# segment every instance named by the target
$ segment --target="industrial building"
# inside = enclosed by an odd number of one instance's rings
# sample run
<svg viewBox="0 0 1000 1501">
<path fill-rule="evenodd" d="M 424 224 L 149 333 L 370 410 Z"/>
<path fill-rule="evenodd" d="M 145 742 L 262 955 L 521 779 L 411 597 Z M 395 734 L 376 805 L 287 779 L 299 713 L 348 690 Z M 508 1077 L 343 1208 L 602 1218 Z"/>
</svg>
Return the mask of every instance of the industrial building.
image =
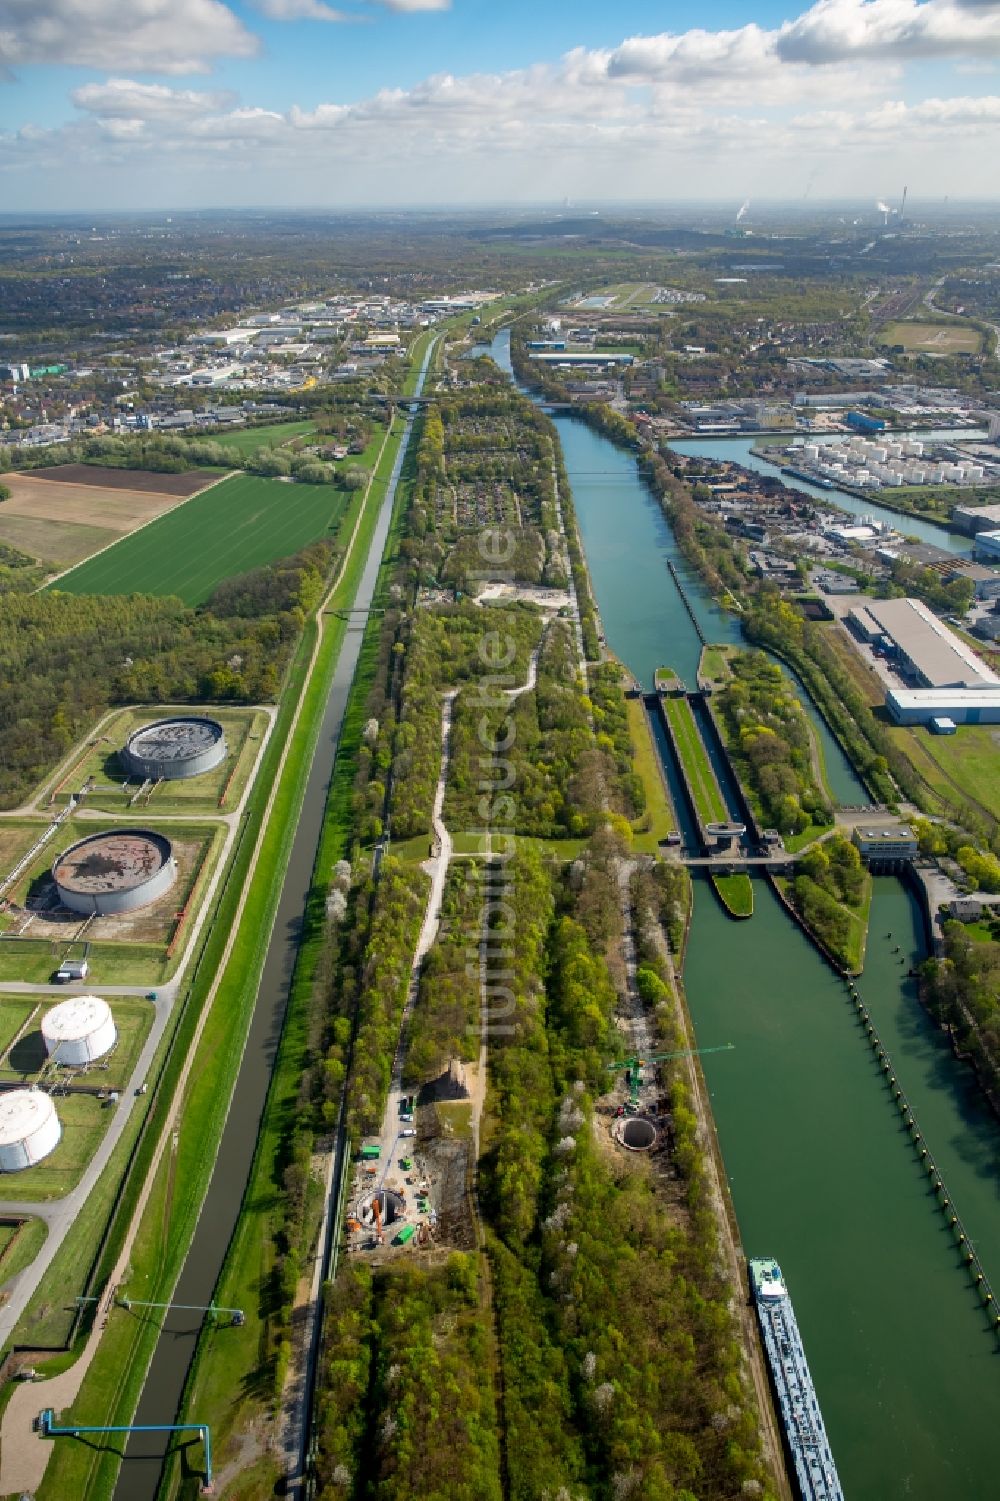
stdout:
<svg viewBox="0 0 1000 1501">
<path fill-rule="evenodd" d="M 952 511 L 951 519 L 957 528 L 974 536 L 983 532 L 989 532 L 1000 528 L 1000 505 L 973 506 L 969 505 L 956 505 Z"/>
<path fill-rule="evenodd" d="M 940 721 L 950 721 L 952 725 L 965 724 L 971 725 L 1000 723 L 1000 683 L 967 687 L 907 689 L 890 689 L 886 695 L 886 707 L 895 723 L 906 725 L 927 724 L 938 733 L 948 733 L 948 726 Z"/>
<path fill-rule="evenodd" d="M 56 1005 L 43 1017 L 41 1029 L 47 1055 L 52 1061 L 68 1067 L 82 1068 L 104 1056 L 112 1049 L 117 1041 L 117 1032 L 110 1007 L 102 998 L 86 995 L 69 999 Z"/>
<path fill-rule="evenodd" d="M 593 352 L 551 352 L 533 353 L 528 357 L 534 361 L 564 365 L 593 366 L 609 366 L 613 365 L 630 366 L 634 363 L 635 356 L 629 353 Z"/>
<path fill-rule="evenodd" d="M 49 1095 L 40 1089 L 18 1089 L 0 1094 L 0 1172 L 18 1171 L 33 1166 L 51 1153 L 61 1140 L 61 1126 L 55 1106 Z"/>
<path fill-rule="evenodd" d="M 855 827 L 852 840 L 867 864 L 878 866 L 893 865 L 914 860 L 919 852 L 918 841 L 912 829 L 908 825 L 897 824 L 886 827 Z"/>
<path fill-rule="evenodd" d="M 113 915 L 131 912 L 149 905 L 167 892 L 176 880 L 177 869 L 169 839 L 157 833 L 142 829 L 117 829 L 88 836 L 65 851 L 55 861 L 52 874 L 60 900 L 69 910 L 90 915 Z"/>
<path fill-rule="evenodd" d="M 884 431 L 886 427 L 885 420 L 852 409 L 847 414 L 845 419 L 846 425 L 854 430 L 864 434 L 871 434 Z"/>
<path fill-rule="evenodd" d="M 917 688 L 928 689 L 982 688 L 989 684 L 1000 695 L 1000 680 L 981 660 L 974 651 L 929 610 L 921 601 L 913 599 L 871 600 L 851 610 L 846 619 L 858 637 L 889 657 L 897 671 Z"/>
<path fill-rule="evenodd" d="M 222 726 L 213 719 L 195 716 L 186 716 L 153 722 L 138 729 L 129 737 L 121 753 L 121 758 L 128 773 L 150 780 L 177 780 L 198 776 L 220 765 L 226 758 L 227 746 Z"/>
</svg>

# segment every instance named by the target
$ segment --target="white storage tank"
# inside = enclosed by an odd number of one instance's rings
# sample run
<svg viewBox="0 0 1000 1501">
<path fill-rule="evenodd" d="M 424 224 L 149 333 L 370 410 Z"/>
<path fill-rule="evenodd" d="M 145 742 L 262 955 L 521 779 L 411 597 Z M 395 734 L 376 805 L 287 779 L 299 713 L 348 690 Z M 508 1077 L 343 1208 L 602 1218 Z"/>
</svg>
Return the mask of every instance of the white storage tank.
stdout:
<svg viewBox="0 0 1000 1501">
<path fill-rule="evenodd" d="M 41 1030 L 47 1054 L 56 1062 L 71 1067 L 82 1067 L 104 1056 L 114 1045 L 117 1039 L 115 1023 L 109 1006 L 102 998 L 86 995 L 71 998 L 54 1006 L 43 1018 Z"/>
<path fill-rule="evenodd" d="M 18 1089 L 0 1093 L 0 1172 L 11 1172 L 30 1167 L 44 1159 L 58 1144 L 61 1138 L 61 1127 L 55 1106 L 49 1095 L 39 1089 Z"/>
</svg>

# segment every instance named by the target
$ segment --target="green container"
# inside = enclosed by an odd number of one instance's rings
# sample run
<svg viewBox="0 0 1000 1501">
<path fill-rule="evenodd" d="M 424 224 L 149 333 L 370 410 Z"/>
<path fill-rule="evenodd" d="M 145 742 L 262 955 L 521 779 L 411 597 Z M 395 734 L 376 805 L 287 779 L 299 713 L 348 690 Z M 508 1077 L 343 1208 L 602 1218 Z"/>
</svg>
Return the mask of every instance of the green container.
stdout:
<svg viewBox="0 0 1000 1501">
<path fill-rule="evenodd" d="M 380 1146 L 376 1143 L 362 1146 L 360 1155 L 362 1160 L 377 1160 L 380 1156 Z"/>
<path fill-rule="evenodd" d="M 395 1239 L 396 1245 L 405 1245 L 412 1239 L 415 1233 L 415 1227 L 412 1225 L 406 1225 L 400 1230 Z"/>
</svg>

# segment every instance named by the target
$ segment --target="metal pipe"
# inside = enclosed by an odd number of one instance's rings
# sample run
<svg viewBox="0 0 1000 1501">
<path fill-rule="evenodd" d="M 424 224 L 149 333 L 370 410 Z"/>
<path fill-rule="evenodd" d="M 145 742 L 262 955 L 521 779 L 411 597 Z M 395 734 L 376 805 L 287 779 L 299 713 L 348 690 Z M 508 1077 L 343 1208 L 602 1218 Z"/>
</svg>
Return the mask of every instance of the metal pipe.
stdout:
<svg viewBox="0 0 1000 1501">
<path fill-rule="evenodd" d="M 213 1494 L 211 1438 L 209 1425 L 195 1421 L 183 1423 L 164 1424 L 100 1425 L 75 1424 L 71 1425 L 55 1425 L 53 1408 L 46 1408 L 38 1415 L 38 1431 L 43 1437 L 78 1436 L 91 1433 L 112 1434 L 153 1433 L 195 1431 L 203 1441 L 205 1450 L 205 1482 L 201 1489 L 203 1494 Z"/>
</svg>

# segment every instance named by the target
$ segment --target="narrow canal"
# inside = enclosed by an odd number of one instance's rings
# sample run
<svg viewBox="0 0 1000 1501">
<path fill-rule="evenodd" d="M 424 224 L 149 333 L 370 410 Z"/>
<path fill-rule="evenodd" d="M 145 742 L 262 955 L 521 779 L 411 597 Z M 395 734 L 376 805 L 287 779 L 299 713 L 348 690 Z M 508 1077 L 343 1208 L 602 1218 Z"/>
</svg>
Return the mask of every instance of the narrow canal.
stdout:
<svg viewBox="0 0 1000 1501">
<path fill-rule="evenodd" d="M 299 819 L 272 931 L 242 1061 L 206 1200 L 172 1300 L 177 1305 L 204 1307 L 212 1300 L 248 1183 L 260 1123 L 278 1047 L 342 724 L 363 638 L 363 624 L 349 626 L 340 651 L 308 777 Z M 179 1310 L 166 1313 L 134 1420 L 139 1426 L 174 1422 L 202 1326 L 202 1315 Z M 155 1501 L 165 1458 L 175 1444 L 163 1433 L 136 1433 L 129 1438 L 114 1494 L 115 1501 Z M 373 599 L 391 520 L 393 501 L 414 420 L 409 414 L 393 471 L 384 496 L 353 607 L 366 610 Z M 189 1470 L 196 1473 L 203 1462 L 201 1444 L 193 1444 Z M 434 345 L 430 345 L 415 391 L 419 395 Z"/>
<path fill-rule="evenodd" d="M 1000 1350 L 876 1062 L 841 983 L 786 915 L 764 881 L 756 882 L 754 919 L 733 923 L 698 883 L 684 979 L 698 1036 L 705 1044 L 732 1039 L 736 1051 L 704 1059 L 715 1116 L 745 1250 L 778 1257 L 786 1272 L 846 1495 L 853 1501 L 947 1501 L 996 1495 L 994 1436 L 1000 1429 Z M 665 565 L 673 557 L 709 639 L 738 640 L 738 622 L 717 609 L 681 558 L 659 507 L 640 479 L 633 459 L 571 417 L 555 418 L 609 646 L 646 686 L 656 666 L 668 662 L 692 682 L 699 644 Z M 876 882 L 867 964 L 859 986 L 965 1223 L 988 1265 L 1000 1237 L 997 1161 L 1000 1132 L 979 1101 L 973 1081 L 920 1009 L 907 972 L 922 950 L 917 907 L 898 880 Z M 811 709 L 834 794 L 845 803 L 867 798 L 821 719 Z M 494 356 L 510 369 L 499 341 Z"/>
</svg>

